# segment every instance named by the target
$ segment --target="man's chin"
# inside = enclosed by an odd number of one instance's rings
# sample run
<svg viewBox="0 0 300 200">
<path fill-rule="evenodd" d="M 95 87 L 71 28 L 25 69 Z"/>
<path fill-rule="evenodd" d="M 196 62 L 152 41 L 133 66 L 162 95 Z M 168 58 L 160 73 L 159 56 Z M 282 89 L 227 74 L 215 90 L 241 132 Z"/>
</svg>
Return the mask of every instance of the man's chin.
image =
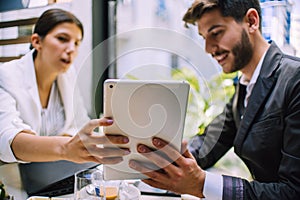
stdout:
<svg viewBox="0 0 300 200">
<path fill-rule="evenodd" d="M 227 74 L 239 71 L 240 70 L 235 67 L 231 65 L 224 65 L 222 66 L 221 66 L 224 73 Z"/>
<path fill-rule="evenodd" d="M 227 66 L 228 67 L 222 66 L 222 69 L 224 73 L 228 74 L 233 72 L 232 68 L 231 68 Z"/>
</svg>

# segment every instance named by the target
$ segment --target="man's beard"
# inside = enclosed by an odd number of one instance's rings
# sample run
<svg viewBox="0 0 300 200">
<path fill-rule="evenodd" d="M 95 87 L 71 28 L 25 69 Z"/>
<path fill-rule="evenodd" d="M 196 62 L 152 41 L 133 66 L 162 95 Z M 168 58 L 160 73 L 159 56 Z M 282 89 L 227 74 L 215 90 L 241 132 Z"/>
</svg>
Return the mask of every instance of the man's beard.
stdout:
<svg viewBox="0 0 300 200">
<path fill-rule="evenodd" d="M 233 66 L 231 72 L 234 72 L 243 69 L 250 61 L 253 55 L 253 48 L 248 36 L 245 30 L 243 28 L 241 35 L 241 40 L 234 46 L 232 50 L 234 57 L 234 61 Z"/>
</svg>

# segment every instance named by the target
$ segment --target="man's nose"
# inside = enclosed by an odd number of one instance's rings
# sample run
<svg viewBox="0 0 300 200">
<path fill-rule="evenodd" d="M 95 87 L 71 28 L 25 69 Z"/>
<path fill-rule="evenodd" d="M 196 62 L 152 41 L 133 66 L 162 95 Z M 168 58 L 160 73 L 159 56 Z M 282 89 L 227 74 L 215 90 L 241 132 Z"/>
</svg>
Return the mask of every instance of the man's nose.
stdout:
<svg viewBox="0 0 300 200">
<path fill-rule="evenodd" d="M 210 54 L 213 55 L 214 55 L 217 50 L 217 44 L 212 41 L 208 39 L 206 39 L 205 42 L 205 51 Z"/>
</svg>

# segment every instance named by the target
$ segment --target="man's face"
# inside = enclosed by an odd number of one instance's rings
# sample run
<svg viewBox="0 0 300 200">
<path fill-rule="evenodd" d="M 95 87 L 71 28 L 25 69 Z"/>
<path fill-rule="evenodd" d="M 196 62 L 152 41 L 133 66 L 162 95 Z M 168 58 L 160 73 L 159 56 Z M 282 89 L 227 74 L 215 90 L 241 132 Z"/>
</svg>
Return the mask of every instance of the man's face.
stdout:
<svg viewBox="0 0 300 200">
<path fill-rule="evenodd" d="M 212 55 L 218 62 L 222 67 L 224 72 L 227 73 L 235 72 L 235 71 L 243 69 L 250 61 L 253 55 L 253 48 L 247 32 L 242 23 L 238 23 L 231 17 L 222 17 L 219 10 L 214 10 L 204 14 L 201 18 L 197 21 L 199 34 L 202 35 L 206 42 L 206 51 Z"/>
</svg>

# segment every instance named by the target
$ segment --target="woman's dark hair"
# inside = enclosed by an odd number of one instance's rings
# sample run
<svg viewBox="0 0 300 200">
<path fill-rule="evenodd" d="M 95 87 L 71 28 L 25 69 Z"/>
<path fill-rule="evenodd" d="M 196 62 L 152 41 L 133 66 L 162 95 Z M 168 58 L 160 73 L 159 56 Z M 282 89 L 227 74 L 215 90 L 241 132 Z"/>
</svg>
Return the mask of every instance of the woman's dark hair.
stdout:
<svg viewBox="0 0 300 200">
<path fill-rule="evenodd" d="M 35 25 L 35 27 L 33 33 L 37 33 L 41 38 L 43 38 L 53 29 L 58 25 L 65 22 L 72 23 L 76 24 L 81 31 L 82 35 L 83 38 L 84 34 L 84 31 L 83 26 L 79 19 L 71 13 L 67 11 L 60 9 L 49 9 L 44 12 L 39 18 Z M 31 48 L 32 50 L 32 45 Z"/>
<path fill-rule="evenodd" d="M 183 21 L 185 21 L 187 27 L 187 24 L 195 24 L 195 22 L 201 18 L 203 14 L 216 9 L 219 9 L 223 17 L 233 17 L 237 22 L 241 22 L 249 9 L 252 8 L 256 9 L 259 15 L 260 19 L 261 19 L 261 11 L 260 2 L 257 0 L 195 0 L 195 1 L 185 14 L 183 18 Z M 260 31 L 261 29 L 261 20 L 260 21 Z"/>
</svg>

